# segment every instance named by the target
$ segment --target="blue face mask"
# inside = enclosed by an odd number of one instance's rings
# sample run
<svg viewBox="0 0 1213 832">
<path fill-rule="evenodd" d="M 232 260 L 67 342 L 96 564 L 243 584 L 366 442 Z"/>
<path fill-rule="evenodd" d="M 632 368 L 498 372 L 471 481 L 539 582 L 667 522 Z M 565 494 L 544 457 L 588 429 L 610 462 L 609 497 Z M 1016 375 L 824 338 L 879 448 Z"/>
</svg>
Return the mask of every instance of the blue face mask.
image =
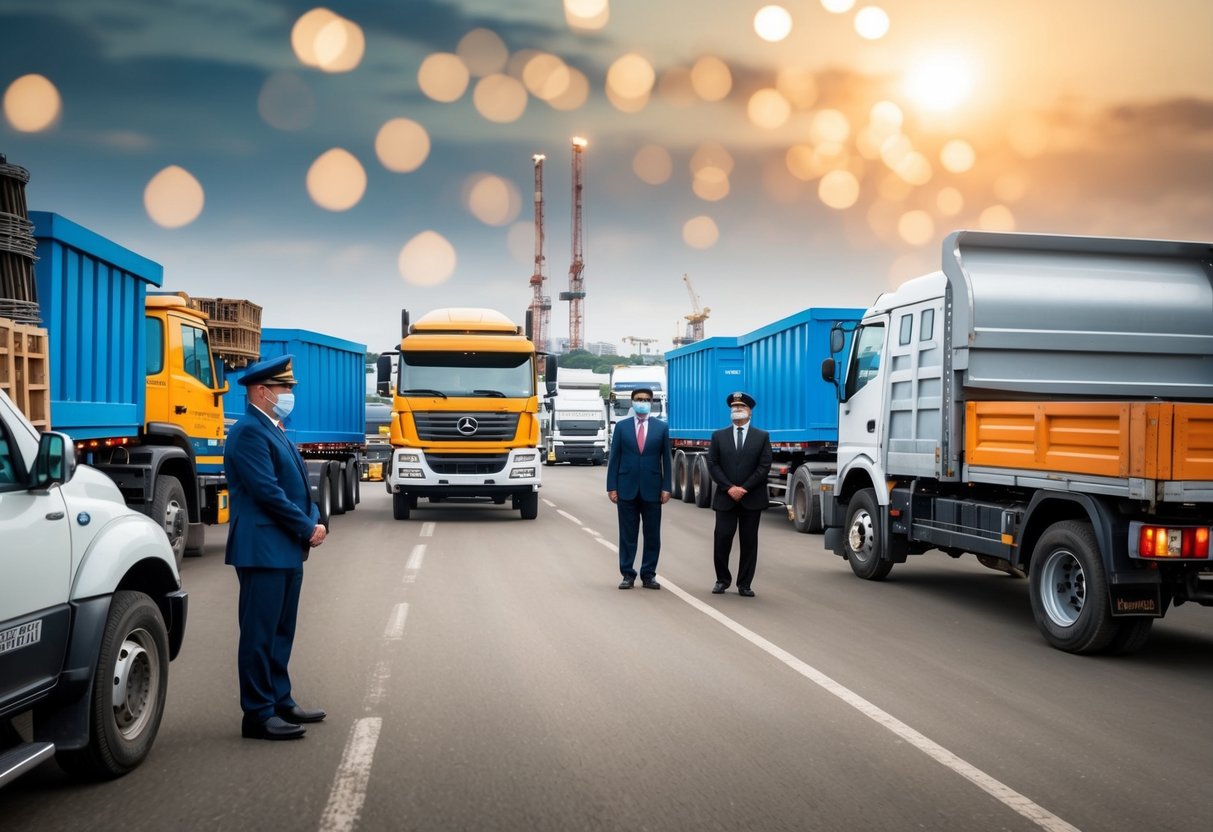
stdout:
<svg viewBox="0 0 1213 832">
<path fill-rule="evenodd" d="M 292 412 L 295 402 L 295 397 L 292 392 L 279 394 L 276 403 L 271 407 L 280 420 L 284 420 Z"/>
<path fill-rule="evenodd" d="M 648 415 L 651 410 L 651 402 L 645 401 L 635 401 L 633 405 L 634 412 L 639 415 Z"/>
</svg>

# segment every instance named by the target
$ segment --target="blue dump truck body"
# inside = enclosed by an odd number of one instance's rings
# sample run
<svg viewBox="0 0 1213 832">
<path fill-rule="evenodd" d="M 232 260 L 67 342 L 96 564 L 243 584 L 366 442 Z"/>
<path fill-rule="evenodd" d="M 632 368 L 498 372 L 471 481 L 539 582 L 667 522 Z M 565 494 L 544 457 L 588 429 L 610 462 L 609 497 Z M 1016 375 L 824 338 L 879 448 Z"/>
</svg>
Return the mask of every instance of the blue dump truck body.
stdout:
<svg viewBox="0 0 1213 832">
<path fill-rule="evenodd" d="M 43 326 L 48 330 L 52 429 L 68 433 L 75 440 L 137 437 L 144 422 L 146 390 L 145 300 L 148 288 L 162 286 L 163 267 L 55 213 L 30 211 L 37 247 L 36 279 Z"/>
<path fill-rule="evenodd" d="M 306 330 L 267 328 L 261 331 L 260 361 L 290 353 L 293 357 L 292 370 L 297 380 L 295 409 L 286 421 L 287 434 L 298 447 L 307 462 L 314 500 L 320 508 L 323 523 L 331 516 L 353 510 L 360 498 L 359 481 L 359 459 L 366 445 L 365 378 L 365 345 Z M 232 389 L 224 398 L 225 417 L 230 420 L 238 419 L 245 411 L 247 389 L 238 383 L 245 370 L 236 370 L 226 373 Z"/>
<path fill-rule="evenodd" d="M 675 449 L 675 497 L 706 507 L 710 505 L 712 484 L 707 472 L 705 453 L 712 432 L 729 424 L 729 412 L 724 400 L 730 392 L 741 390 L 755 397 L 754 424 L 770 433 L 775 459 L 769 483 L 771 502 L 784 505 L 799 531 L 820 531 L 819 478 L 833 472 L 837 438 L 837 401 L 834 388 L 820 377 L 821 358 L 829 355 L 830 330 L 837 324 L 852 325 L 862 319 L 863 308 L 810 308 L 737 337 L 714 337 L 667 352 L 670 433 Z"/>
</svg>

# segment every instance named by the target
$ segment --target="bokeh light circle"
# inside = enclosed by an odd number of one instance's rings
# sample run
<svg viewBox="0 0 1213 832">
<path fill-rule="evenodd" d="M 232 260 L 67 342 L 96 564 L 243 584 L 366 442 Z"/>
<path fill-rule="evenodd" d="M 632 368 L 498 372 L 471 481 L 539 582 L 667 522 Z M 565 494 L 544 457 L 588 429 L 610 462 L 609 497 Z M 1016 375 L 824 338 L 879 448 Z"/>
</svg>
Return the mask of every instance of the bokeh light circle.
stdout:
<svg viewBox="0 0 1213 832">
<path fill-rule="evenodd" d="M 174 165 L 163 169 L 153 176 L 144 189 L 144 205 L 149 216 L 156 224 L 166 228 L 179 228 L 193 222 L 201 214 L 205 201 L 203 188 L 196 178 L 182 167 Z"/>
<path fill-rule="evenodd" d="M 429 135 L 423 126 L 413 120 L 405 118 L 394 118 L 382 125 L 375 138 L 375 151 L 382 165 L 390 171 L 405 173 L 413 171 L 422 165 L 428 156 L 431 146 Z"/>
<path fill-rule="evenodd" d="M 418 85 L 423 94 L 435 101 L 443 103 L 450 103 L 459 99 L 467 89 L 470 79 L 470 74 L 467 67 L 458 55 L 451 53 L 432 53 L 423 60 L 418 70 Z"/>
<path fill-rule="evenodd" d="M 3 109 L 5 116 L 13 128 L 21 132 L 38 132 L 46 129 L 54 124 L 60 116 L 62 105 L 61 96 L 54 84 L 44 76 L 37 74 L 27 74 L 16 79 L 8 86 L 3 99 Z"/>
<path fill-rule="evenodd" d="M 651 185 L 657 185 L 668 181 L 672 173 L 673 165 L 670 153 L 664 148 L 658 145 L 650 144 L 639 149 L 634 156 L 632 165 L 634 173 L 643 181 Z"/>
<path fill-rule="evenodd" d="M 455 270 L 457 259 L 454 247 L 444 236 L 432 230 L 426 230 L 413 237 L 402 248 L 397 260 L 398 270 L 405 281 L 415 286 L 430 287 L 438 285 L 449 279 Z"/>
<path fill-rule="evenodd" d="M 783 40 L 790 34 L 792 27 L 792 17 L 784 7 L 776 5 L 768 5 L 759 9 L 754 18 L 753 25 L 755 32 L 762 40 L 770 42 L 778 42 Z"/>
<path fill-rule="evenodd" d="M 357 158 L 343 148 L 332 148 L 319 156 L 312 164 L 307 173 L 306 184 L 309 195 L 318 206 L 334 212 L 347 210 L 357 204 L 365 193 L 367 182 L 366 172 Z"/>
<path fill-rule="evenodd" d="M 707 249 L 715 245 L 719 238 L 719 230 L 717 225 L 711 217 L 705 215 L 701 215 L 684 222 L 682 233 L 684 242 L 690 247 L 698 249 Z"/>
</svg>

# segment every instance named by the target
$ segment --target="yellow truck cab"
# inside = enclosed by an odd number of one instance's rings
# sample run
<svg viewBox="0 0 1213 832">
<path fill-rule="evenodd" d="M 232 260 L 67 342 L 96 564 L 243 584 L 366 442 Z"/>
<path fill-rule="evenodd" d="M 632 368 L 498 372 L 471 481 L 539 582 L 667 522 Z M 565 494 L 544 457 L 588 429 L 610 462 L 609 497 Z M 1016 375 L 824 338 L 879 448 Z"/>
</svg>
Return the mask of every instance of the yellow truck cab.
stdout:
<svg viewBox="0 0 1213 832">
<path fill-rule="evenodd" d="M 378 367 L 379 395 L 392 395 L 390 438 L 393 452 L 384 480 L 393 497 L 393 517 L 406 520 L 422 496 L 435 504 L 449 497 L 488 498 L 501 505 L 509 498 L 524 520 L 537 517 L 541 468 L 537 352 L 524 330 L 496 310 L 477 308 L 447 308 L 427 313 L 410 326 L 407 310 L 402 313 L 402 335 L 393 385 L 390 354 L 381 355 Z M 554 356 L 544 355 L 547 396 L 554 392 L 556 373 Z"/>
</svg>

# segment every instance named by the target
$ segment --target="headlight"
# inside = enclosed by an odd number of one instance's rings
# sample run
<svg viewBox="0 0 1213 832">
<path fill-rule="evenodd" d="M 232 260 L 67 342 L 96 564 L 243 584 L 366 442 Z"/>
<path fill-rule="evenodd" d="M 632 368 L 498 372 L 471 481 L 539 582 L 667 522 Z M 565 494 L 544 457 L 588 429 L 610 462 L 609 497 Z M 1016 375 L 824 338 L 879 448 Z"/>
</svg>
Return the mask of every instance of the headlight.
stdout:
<svg viewBox="0 0 1213 832">
<path fill-rule="evenodd" d="M 511 479 L 518 478 L 533 478 L 535 475 L 535 468 L 531 467 L 532 468 L 516 468 L 511 471 L 510 476 Z"/>
<path fill-rule="evenodd" d="M 419 463 L 420 459 L 419 455 L 414 453 L 403 453 L 398 456 L 398 462 L 405 463 Z"/>
<path fill-rule="evenodd" d="M 514 461 L 517 463 L 527 462 L 531 462 L 535 460 L 536 456 L 533 452 L 528 454 L 519 454 L 515 456 Z"/>
<path fill-rule="evenodd" d="M 402 478 L 417 478 L 419 479 L 425 477 L 421 469 L 413 468 L 400 468 L 398 471 L 398 476 Z"/>
</svg>

